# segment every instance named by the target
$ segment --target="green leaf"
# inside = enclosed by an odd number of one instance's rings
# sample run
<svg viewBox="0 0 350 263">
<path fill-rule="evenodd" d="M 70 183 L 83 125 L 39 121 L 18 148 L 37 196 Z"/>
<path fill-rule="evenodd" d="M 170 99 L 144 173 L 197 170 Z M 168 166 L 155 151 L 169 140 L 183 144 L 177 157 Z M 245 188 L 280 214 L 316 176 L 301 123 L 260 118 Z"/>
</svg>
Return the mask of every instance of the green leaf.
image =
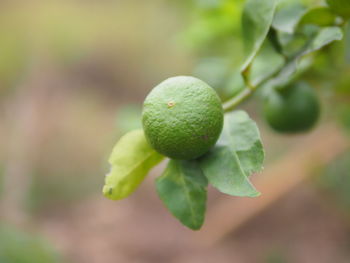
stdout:
<svg viewBox="0 0 350 263">
<path fill-rule="evenodd" d="M 273 47 L 277 53 L 282 54 L 283 54 L 283 48 L 282 43 L 279 38 L 279 36 L 277 30 L 273 28 L 270 28 L 270 30 L 268 34 L 268 39 L 270 43 Z"/>
<path fill-rule="evenodd" d="M 278 6 L 278 9 L 272 23 L 272 27 L 277 30 L 283 32 L 292 34 L 294 31 L 299 21 L 303 15 L 306 11 L 306 9 L 302 4 L 295 2 L 288 2 L 282 4 Z"/>
<path fill-rule="evenodd" d="M 253 86 L 257 86 L 266 79 L 273 75 L 275 73 L 284 65 L 285 61 L 284 57 L 279 53 L 276 50 L 270 41 L 265 41 L 265 42 L 260 51 L 256 57 L 252 65 L 250 73 L 250 82 Z M 268 62 L 268 67 L 267 64 L 267 60 Z"/>
<path fill-rule="evenodd" d="M 319 7 L 308 10 L 305 14 L 304 14 L 299 23 L 298 26 L 306 24 L 312 24 L 320 26 L 333 26 L 336 21 L 337 16 L 328 8 L 326 7 Z"/>
<path fill-rule="evenodd" d="M 350 24 L 348 23 L 345 28 L 345 56 L 346 64 L 350 64 Z"/>
<path fill-rule="evenodd" d="M 343 34 L 342 30 L 338 27 L 325 27 L 327 28 L 322 28 L 318 33 L 308 45 L 302 53 L 301 56 L 305 55 L 318 50 L 331 43 L 334 41 L 338 41 L 342 40 L 343 36 Z"/>
<path fill-rule="evenodd" d="M 226 79 L 225 85 L 222 87 L 222 91 L 221 93 L 225 96 L 222 96 L 222 100 L 225 101 L 226 101 L 234 97 L 239 93 L 245 88 L 245 85 L 243 77 L 239 69 L 233 69 L 235 70 L 231 70 L 231 73 Z"/>
<path fill-rule="evenodd" d="M 216 146 L 210 152 L 200 159 L 201 168 L 211 184 L 220 191 L 227 194 L 235 196 L 240 196 L 255 197 L 261 195 L 250 182 L 248 176 L 253 173 L 261 171 L 264 159 L 264 152 L 260 137 L 259 131 L 255 122 L 251 120 L 246 112 L 242 111 L 236 111 L 230 113 L 225 116 L 225 125 L 221 136 Z"/>
<path fill-rule="evenodd" d="M 350 4 L 349 0 L 327 0 L 327 3 L 332 11 L 337 14 L 341 16 L 346 20 L 350 19 Z"/>
<path fill-rule="evenodd" d="M 300 34 L 291 34 L 280 32 L 279 31 L 278 38 L 280 43 L 283 48 L 283 54 L 284 54 L 286 58 L 291 57 L 292 57 L 296 54 L 306 45 L 309 38 L 304 36 Z"/>
<path fill-rule="evenodd" d="M 302 50 L 296 55 L 287 62 L 279 72 L 276 77 L 270 80 L 265 86 L 272 87 L 280 86 L 284 86 L 288 84 L 297 72 L 299 66 L 299 62 L 302 57 L 320 49 L 329 44 L 335 41 L 340 40 L 344 37 L 342 31 L 339 27 L 324 27 L 326 28 L 321 28 Z"/>
<path fill-rule="evenodd" d="M 252 62 L 260 49 L 263 43 L 266 38 L 273 20 L 274 15 L 276 7 L 277 0 L 247 0 L 243 11 L 242 20 L 242 28 L 244 44 L 246 48 L 246 57 L 243 64 L 242 68 L 242 72 L 246 70 Z"/>
<path fill-rule="evenodd" d="M 143 130 L 136 130 L 128 133 L 121 138 L 115 146 L 108 162 L 111 164 L 111 171 L 106 176 L 105 181 L 105 185 L 103 188 L 103 194 L 108 198 L 115 200 L 123 199 L 131 194 L 138 187 L 152 167 L 158 164 L 164 157 L 151 148 L 147 142 L 144 135 Z"/>
<path fill-rule="evenodd" d="M 196 161 L 192 161 L 170 160 L 167 167 L 162 175 L 156 179 L 156 183 L 157 191 L 161 199 L 173 215 L 180 220 L 182 224 L 194 230 L 199 230 L 204 221 L 206 206 L 207 193 L 206 189 L 207 185 L 207 180 L 203 174 L 197 162 Z"/>
</svg>

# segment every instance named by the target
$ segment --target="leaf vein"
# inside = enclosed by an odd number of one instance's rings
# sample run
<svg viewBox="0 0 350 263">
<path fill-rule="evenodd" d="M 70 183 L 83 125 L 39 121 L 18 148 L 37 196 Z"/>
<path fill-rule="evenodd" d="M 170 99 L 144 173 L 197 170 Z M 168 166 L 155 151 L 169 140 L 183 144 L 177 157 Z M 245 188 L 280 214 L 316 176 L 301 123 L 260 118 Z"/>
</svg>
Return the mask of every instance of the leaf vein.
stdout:
<svg viewBox="0 0 350 263">
<path fill-rule="evenodd" d="M 189 193 L 190 192 L 186 185 L 185 179 L 183 174 L 185 174 L 181 171 L 181 175 L 180 177 L 182 181 L 184 189 L 185 189 L 185 194 L 187 201 L 188 199 L 190 210 L 191 216 L 191 220 L 194 225 L 196 225 L 195 217 L 195 213 L 192 202 L 191 203 L 191 199 Z M 181 167 L 180 165 L 180 171 L 181 169 L 182 171 L 182 166 L 180 163 Z"/>
</svg>

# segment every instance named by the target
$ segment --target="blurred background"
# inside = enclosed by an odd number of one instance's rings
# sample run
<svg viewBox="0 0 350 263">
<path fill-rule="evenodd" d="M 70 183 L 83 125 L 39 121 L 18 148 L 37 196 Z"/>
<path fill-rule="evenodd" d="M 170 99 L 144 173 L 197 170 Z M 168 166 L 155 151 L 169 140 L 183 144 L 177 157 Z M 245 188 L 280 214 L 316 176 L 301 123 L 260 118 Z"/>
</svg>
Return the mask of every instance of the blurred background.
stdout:
<svg viewBox="0 0 350 263">
<path fill-rule="evenodd" d="M 28 263 L 181 262 L 249 262 L 276 263 L 299 262 L 350 262 L 350 152 L 348 132 L 350 125 L 350 33 L 345 40 L 330 46 L 314 58 L 313 66 L 304 71 L 301 78 L 308 81 L 317 91 L 322 102 L 322 117 L 316 129 L 307 134 L 288 136 L 275 133 L 265 123 L 261 116 L 261 100 L 257 97 L 242 106 L 260 126 L 267 157 L 263 173 L 252 178 L 263 195 L 256 199 L 228 197 L 210 189 L 206 223 L 201 231 L 194 232 L 185 228 L 170 215 L 157 196 L 153 179 L 160 174 L 161 168 L 156 168 L 135 193 L 127 199 L 116 202 L 104 198 L 101 193 L 105 175 L 109 170 L 107 158 L 118 138 L 127 131 L 140 127 L 140 115 L 143 99 L 154 86 L 166 78 L 178 75 L 193 75 L 201 78 L 215 87 L 224 101 L 240 89 L 240 80 L 237 76 L 227 77 L 231 69 L 240 66 L 243 48 L 241 40 L 240 23 L 243 0 L 126 0 L 5 0 L 0 2 L 0 263 Z M 307 8 L 323 3 L 319 1 L 288 0 L 298 8 Z"/>
</svg>

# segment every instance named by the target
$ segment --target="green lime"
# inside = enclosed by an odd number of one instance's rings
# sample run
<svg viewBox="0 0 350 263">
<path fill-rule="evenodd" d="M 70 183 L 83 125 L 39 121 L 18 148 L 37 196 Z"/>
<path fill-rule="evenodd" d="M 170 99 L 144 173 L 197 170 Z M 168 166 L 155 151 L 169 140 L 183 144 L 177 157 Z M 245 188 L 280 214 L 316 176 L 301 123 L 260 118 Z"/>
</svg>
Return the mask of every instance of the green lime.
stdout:
<svg viewBox="0 0 350 263">
<path fill-rule="evenodd" d="M 171 158 L 188 160 L 197 158 L 207 152 L 216 142 L 221 132 L 223 125 L 223 110 L 221 102 L 216 92 L 208 85 L 204 82 L 194 77 L 182 76 L 167 79 L 154 88 L 145 99 L 142 117 L 143 126 L 146 137 L 153 148 L 160 153 Z"/>
<path fill-rule="evenodd" d="M 327 0 L 327 2 L 331 10 L 335 13 L 347 19 L 350 18 L 350 1 L 348 0 Z"/>
<path fill-rule="evenodd" d="M 299 84 L 271 93 L 264 103 L 264 116 L 271 127 L 278 132 L 287 133 L 294 133 L 307 131 L 312 128 L 319 118 L 320 112 L 320 107 L 318 99 L 314 91 L 305 83 L 297 83 Z"/>
</svg>

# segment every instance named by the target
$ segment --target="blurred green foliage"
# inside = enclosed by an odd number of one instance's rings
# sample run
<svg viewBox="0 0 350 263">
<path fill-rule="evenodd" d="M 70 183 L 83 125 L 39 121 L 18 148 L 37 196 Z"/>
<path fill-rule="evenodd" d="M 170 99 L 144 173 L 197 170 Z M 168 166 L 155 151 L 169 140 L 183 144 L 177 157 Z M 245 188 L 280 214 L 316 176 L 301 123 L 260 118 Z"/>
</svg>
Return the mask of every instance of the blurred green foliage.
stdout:
<svg viewBox="0 0 350 263">
<path fill-rule="evenodd" d="M 319 189 L 335 203 L 335 207 L 339 208 L 349 213 L 350 213 L 350 157 L 350 151 L 348 151 L 341 155 L 335 160 L 327 166 L 321 174 L 314 178 L 314 181 Z"/>
<path fill-rule="evenodd" d="M 26 69 L 28 67 L 29 61 L 28 62 L 29 57 L 28 48 L 20 35 L 16 32 L 11 32 L 2 24 L 0 27 L 0 96 L 3 95 L 11 89 L 14 85 L 19 84 Z M 0 21 L 1 24 L 1 18 Z"/>
<path fill-rule="evenodd" d="M 0 198 L 1 196 L 1 195 L 3 191 L 3 168 L 1 164 L 0 165 Z"/>
<path fill-rule="evenodd" d="M 346 104 L 345 104 L 341 107 L 339 107 L 339 120 L 343 127 L 345 128 L 349 135 L 350 135 L 350 105 Z"/>
<path fill-rule="evenodd" d="M 266 256 L 264 261 L 262 262 L 267 263 L 288 263 L 289 261 L 287 258 L 286 254 L 284 250 L 285 249 L 275 248 L 270 251 L 269 252 Z"/>
<path fill-rule="evenodd" d="M 59 259 L 56 253 L 53 249 L 48 242 L 37 236 L 17 229 L 11 226 L 5 225 L 0 225 L 0 262 L 3 263 L 58 263 Z"/>
<path fill-rule="evenodd" d="M 238 75 L 245 48 L 242 42 L 242 30 L 240 26 L 242 8 L 244 1 L 222 0 L 191 0 L 186 6 L 190 24 L 183 34 L 185 42 L 196 53 L 197 61 L 195 65 L 193 75 L 204 80 L 214 87 L 224 101 L 233 96 L 242 89 L 242 80 Z M 308 43 L 310 37 L 316 36 L 319 31 L 319 26 L 331 26 L 339 22 L 334 13 L 330 12 L 325 6 L 325 2 L 321 0 L 280 0 L 278 6 L 272 27 L 280 32 L 271 31 L 269 35 L 270 43 L 266 42 L 262 51 L 260 51 L 252 70 L 253 82 L 259 82 L 265 71 L 266 76 L 274 73 L 283 63 L 284 59 L 275 41 L 279 41 L 283 46 L 283 55 L 288 56 L 293 56 Z M 304 57 L 299 63 L 298 78 L 306 78 L 322 68 L 327 71 L 329 83 L 340 78 L 339 69 L 337 69 L 337 76 L 333 75 L 330 81 L 329 75 L 332 70 L 329 64 L 334 57 L 344 57 L 343 49 L 331 47 L 325 48 L 321 55 Z M 325 81 L 318 81 L 314 76 L 313 83 L 320 87 L 326 87 Z M 322 61 L 319 57 L 323 57 L 327 61 Z M 318 26 L 310 26 L 311 23 Z M 343 68 L 344 64 L 338 66 Z M 343 44 L 336 44 L 338 47 Z M 334 54 L 328 50 L 333 50 Z"/>
<path fill-rule="evenodd" d="M 221 52 L 225 55 L 227 51 L 236 49 L 238 47 L 234 37 L 240 33 L 240 29 L 241 9 L 244 2 L 243 0 L 231 1 L 233 0 L 197 0 L 192 10 L 192 22 L 186 31 L 184 36 L 187 43 L 199 53 L 212 53 Z"/>
<path fill-rule="evenodd" d="M 61 207 L 70 207 L 78 202 L 83 200 L 85 197 L 90 195 L 97 191 L 97 187 L 101 180 L 96 180 L 96 173 L 87 173 L 77 167 L 71 171 L 67 171 L 59 174 L 60 169 L 56 169 L 56 172 L 51 172 L 48 177 L 46 174 L 35 174 L 31 176 L 32 180 L 25 204 L 28 212 L 34 214 L 50 210 L 54 210 Z M 72 171 L 76 169 L 76 172 Z"/>
<path fill-rule="evenodd" d="M 123 106 L 118 110 L 116 120 L 116 124 L 119 135 L 122 135 L 132 130 L 134 130 L 142 128 L 141 118 L 141 114 L 142 110 L 139 104 L 128 104 Z"/>
<path fill-rule="evenodd" d="M 19 0 L 8 3 L 0 3 L 0 99 L 9 93 L 13 92 L 21 82 L 26 83 L 27 77 L 31 74 L 30 70 L 35 67 L 37 62 L 43 60 L 50 63 L 54 63 L 56 67 L 77 74 L 77 69 L 104 56 L 109 58 L 104 61 L 115 78 L 120 77 L 120 67 L 124 66 L 124 71 L 130 68 L 138 67 L 141 72 L 133 71 L 134 77 L 137 75 L 146 82 L 153 78 L 166 73 L 166 68 L 172 67 L 173 71 L 181 69 L 187 62 L 187 54 L 179 48 L 173 46 L 174 40 L 169 34 L 180 26 L 177 20 L 178 10 L 172 10 L 160 0 L 153 0 L 146 3 L 134 0 L 126 1 L 79 1 L 55 0 L 45 1 L 37 0 L 23 1 Z M 177 63 L 169 64 L 168 61 L 177 57 Z M 166 44 L 167 48 L 158 48 Z M 166 55 L 169 60 L 163 60 Z M 173 52 L 168 52 L 171 47 Z"/>
</svg>

